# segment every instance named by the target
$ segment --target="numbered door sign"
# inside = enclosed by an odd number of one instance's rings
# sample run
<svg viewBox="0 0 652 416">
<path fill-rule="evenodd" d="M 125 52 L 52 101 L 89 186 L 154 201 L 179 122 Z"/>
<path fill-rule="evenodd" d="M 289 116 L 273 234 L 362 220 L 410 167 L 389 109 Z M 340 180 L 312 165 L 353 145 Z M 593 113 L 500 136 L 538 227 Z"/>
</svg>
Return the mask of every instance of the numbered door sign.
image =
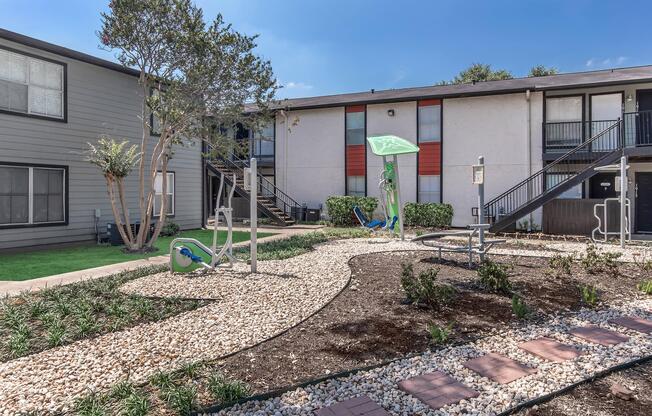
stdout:
<svg viewBox="0 0 652 416">
<path fill-rule="evenodd" d="M 472 168 L 472 183 L 476 185 L 483 184 L 484 184 L 484 170 L 485 166 L 483 165 L 473 165 Z"/>
</svg>

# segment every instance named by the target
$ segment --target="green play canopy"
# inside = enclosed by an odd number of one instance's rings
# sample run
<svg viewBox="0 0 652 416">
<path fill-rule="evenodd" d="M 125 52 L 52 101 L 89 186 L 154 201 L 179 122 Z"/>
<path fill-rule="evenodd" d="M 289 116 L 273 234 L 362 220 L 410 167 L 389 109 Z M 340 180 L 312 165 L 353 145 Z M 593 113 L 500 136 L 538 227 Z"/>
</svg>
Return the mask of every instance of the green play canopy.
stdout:
<svg viewBox="0 0 652 416">
<path fill-rule="evenodd" d="M 379 136 L 371 136 L 366 138 L 371 147 L 372 152 L 376 155 L 381 156 L 389 156 L 394 155 L 415 153 L 419 152 L 419 147 L 407 140 L 394 135 L 383 135 Z"/>
</svg>

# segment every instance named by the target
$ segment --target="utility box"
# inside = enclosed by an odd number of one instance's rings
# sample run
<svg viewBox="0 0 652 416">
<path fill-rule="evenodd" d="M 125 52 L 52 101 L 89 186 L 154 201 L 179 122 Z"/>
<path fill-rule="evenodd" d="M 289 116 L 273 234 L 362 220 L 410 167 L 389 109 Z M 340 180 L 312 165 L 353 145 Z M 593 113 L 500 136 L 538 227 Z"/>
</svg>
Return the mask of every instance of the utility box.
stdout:
<svg viewBox="0 0 652 416">
<path fill-rule="evenodd" d="M 305 217 L 307 222 L 316 222 L 320 221 L 321 217 L 321 209 L 319 208 L 307 208 Z"/>
<path fill-rule="evenodd" d="M 113 246 L 125 245 L 116 223 L 107 223 L 107 229 L 108 241 Z M 131 224 L 132 233 L 135 235 L 139 232 L 140 225 L 139 221 L 135 223 Z M 154 224 L 152 224 L 147 237 L 150 236 L 154 227 Z"/>
</svg>

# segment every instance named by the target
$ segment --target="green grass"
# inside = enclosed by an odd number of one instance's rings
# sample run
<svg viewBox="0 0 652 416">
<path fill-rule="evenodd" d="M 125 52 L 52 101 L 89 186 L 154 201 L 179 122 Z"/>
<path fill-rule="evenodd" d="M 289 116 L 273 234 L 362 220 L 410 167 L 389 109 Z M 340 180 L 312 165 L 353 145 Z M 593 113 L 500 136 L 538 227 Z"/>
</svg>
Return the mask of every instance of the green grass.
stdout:
<svg viewBox="0 0 652 416">
<path fill-rule="evenodd" d="M 96 245 L 91 243 L 79 246 L 41 250 L 29 252 L 0 255 L 0 281 L 20 281 L 118 263 L 166 254 L 169 252 L 169 245 L 174 237 L 160 237 L 155 244 L 159 251 L 142 254 L 125 254 L 120 246 Z M 181 232 L 178 237 L 194 238 L 209 246 L 212 242 L 213 230 L 192 230 Z M 233 243 L 249 240 L 250 232 L 233 231 Z M 218 231 L 218 242 L 223 243 L 226 237 L 226 231 Z M 274 234 L 268 233 L 257 233 L 258 239 Z"/>
</svg>

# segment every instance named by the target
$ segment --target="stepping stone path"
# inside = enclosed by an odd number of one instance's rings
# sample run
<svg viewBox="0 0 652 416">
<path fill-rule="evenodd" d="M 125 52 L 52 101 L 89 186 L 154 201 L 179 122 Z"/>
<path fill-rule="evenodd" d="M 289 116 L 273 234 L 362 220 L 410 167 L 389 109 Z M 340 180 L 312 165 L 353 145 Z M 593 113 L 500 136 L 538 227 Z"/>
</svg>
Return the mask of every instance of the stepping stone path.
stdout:
<svg viewBox="0 0 652 416">
<path fill-rule="evenodd" d="M 569 331 L 569 333 L 590 342 L 609 347 L 615 345 L 628 341 L 629 337 L 620 333 L 602 328 L 594 325 L 574 328 Z"/>
<path fill-rule="evenodd" d="M 618 325 L 643 333 L 648 334 L 652 334 L 652 320 L 645 319 L 636 317 L 623 317 L 611 320 L 610 323 Z"/>
<path fill-rule="evenodd" d="M 403 381 L 398 384 L 399 389 L 417 398 L 425 403 L 433 409 L 438 409 L 444 406 L 458 402 L 462 400 L 477 397 L 480 393 L 468 387 L 442 372 L 437 371 Z"/>
<path fill-rule="evenodd" d="M 343 401 L 331 406 L 323 408 L 316 414 L 319 416 L 389 416 L 389 413 L 373 401 L 367 396 L 361 396 L 356 398 Z"/>
<path fill-rule="evenodd" d="M 434 410 L 480 396 L 477 391 L 441 371 L 434 371 L 399 381 L 398 389 L 418 399 L 430 408 Z M 464 362 L 463 366 L 499 384 L 508 384 L 524 377 L 537 373 L 537 369 L 530 367 L 503 355 L 495 353 L 489 353 Z M 562 343 L 547 337 L 541 337 L 536 339 L 518 344 L 518 348 L 539 358 L 556 363 L 561 363 L 578 358 L 585 354 L 574 346 Z M 319 410 L 318 416 L 371 416 L 390 415 L 385 410 L 367 396 L 353 398 Z M 629 341 L 629 336 L 594 325 L 571 328 L 568 333 L 588 341 L 608 347 Z M 652 333 L 652 320 L 633 317 L 621 317 L 607 322 L 648 334 Z"/>
</svg>

